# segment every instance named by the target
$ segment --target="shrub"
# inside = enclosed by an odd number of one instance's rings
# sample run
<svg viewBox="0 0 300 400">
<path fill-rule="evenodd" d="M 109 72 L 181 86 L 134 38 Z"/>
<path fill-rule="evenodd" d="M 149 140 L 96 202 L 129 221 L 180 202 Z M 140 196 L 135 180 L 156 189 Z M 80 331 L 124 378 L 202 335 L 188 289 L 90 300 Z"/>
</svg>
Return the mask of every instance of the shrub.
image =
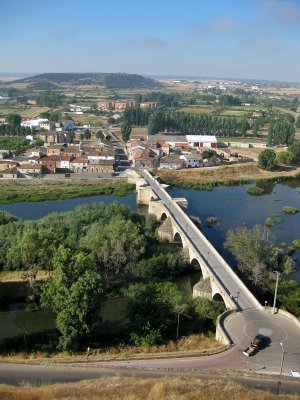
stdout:
<svg viewBox="0 0 300 400">
<path fill-rule="evenodd" d="M 265 194 L 264 193 L 264 189 L 254 186 L 251 186 L 247 188 L 247 192 L 248 194 L 257 196 Z"/>
<path fill-rule="evenodd" d="M 293 246 L 297 249 L 300 249 L 300 239 L 295 239 L 293 242 Z"/>
<path fill-rule="evenodd" d="M 291 214 L 293 215 L 298 213 L 299 211 L 299 209 L 292 207 L 288 206 L 284 206 L 282 210 L 283 212 L 287 214 Z"/>
<path fill-rule="evenodd" d="M 283 218 L 281 217 L 276 216 L 274 219 L 277 224 L 279 224 L 283 222 Z"/>
<path fill-rule="evenodd" d="M 218 220 L 216 217 L 209 217 L 207 218 L 206 219 L 206 224 L 208 227 L 212 227 L 213 225 L 217 224 Z"/>
<path fill-rule="evenodd" d="M 267 218 L 265 222 L 265 225 L 268 227 L 273 227 L 274 226 L 274 222 L 272 218 Z"/>
</svg>

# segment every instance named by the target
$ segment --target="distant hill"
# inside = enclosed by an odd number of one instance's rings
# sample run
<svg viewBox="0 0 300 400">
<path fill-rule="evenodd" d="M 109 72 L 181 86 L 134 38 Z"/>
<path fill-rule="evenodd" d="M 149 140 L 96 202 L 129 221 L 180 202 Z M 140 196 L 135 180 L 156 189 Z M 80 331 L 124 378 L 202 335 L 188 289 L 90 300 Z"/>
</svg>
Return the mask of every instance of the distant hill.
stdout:
<svg viewBox="0 0 300 400">
<path fill-rule="evenodd" d="M 9 84 L 13 85 L 23 83 L 30 89 L 40 90 L 51 89 L 61 89 L 67 86 L 72 86 L 93 85 L 102 86 L 108 89 L 110 88 L 119 89 L 127 89 L 142 88 L 157 89 L 162 85 L 153 79 L 144 77 L 136 74 L 114 73 L 45 73 L 42 74 L 24 78 L 9 82 L 6 82 L 6 86 Z"/>
</svg>

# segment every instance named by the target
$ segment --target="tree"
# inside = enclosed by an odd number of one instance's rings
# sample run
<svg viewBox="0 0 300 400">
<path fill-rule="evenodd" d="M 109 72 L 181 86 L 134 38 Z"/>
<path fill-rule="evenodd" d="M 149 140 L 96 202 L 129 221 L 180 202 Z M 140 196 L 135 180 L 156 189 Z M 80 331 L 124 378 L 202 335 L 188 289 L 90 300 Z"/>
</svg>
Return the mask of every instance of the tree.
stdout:
<svg viewBox="0 0 300 400">
<path fill-rule="evenodd" d="M 251 229 L 244 227 L 227 231 L 226 240 L 224 246 L 230 250 L 235 257 L 238 263 L 238 267 L 245 276 L 255 285 L 264 288 L 268 283 L 268 271 L 276 270 L 286 274 L 291 273 L 294 267 L 294 263 L 292 259 L 268 240 L 268 235 L 266 229 L 260 225 L 256 225 Z"/>
<path fill-rule="evenodd" d="M 270 171 L 274 170 L 274 169 L 276 165 L 276 154 L 274 150 L 270 149 L 265 149 L 259 154 L 258 161 L 258 166 L 262 169 Z"/>
<path fill-rule="evenodd" d="M 130 123 L 126 121 L 124 121 L 121 126 L 121 132 L 123 141 L 126 142 L 129 140 L 130 136 L 130 135 L 132 128 Z"/>
<path fill-rule="evenodd" d="M 149 285 L 138 287 L 131 294 L 131 298 L 127 307 L 127 317 L 129 321 L 128 327 L 131 339 L 135 345 L 144 346 L 150 346 L 161 342 L 172 322 L 172 305 L 168 299 L 163 294 L 158 284 L 149 284 Z"/>
<path fill-rule="evenodd" d="M 300 143 L 298 142 L 299 143 L 295 143 L 291 145 L 288 149 L 288 151 L 292 153 L 293 154 L 295 163 L 300 163 Z"/>
<path fill-rule="evenodd" d="M 290 165 L 292 164 L 294 160 L 294 156 L 292 152 L 288 151 L 281 151 L 277 154 L 276 158 L 277 162 L 281 164 Z"/>
<path fill-rule="evenodd" d="M 12 113 L 6 116 L 6 123 L 15 126 L 20 126 L 22 119 L 21 115 Z"/>
<path fill-rule="evenodd" d="M 56 322 L 61 334 L 59 345 L 60 350 L 79 350 L 82 346 L 87 344 L 88 338 L 100 319 L 101 303 L 104 299 L 105 293 L 101 275 L 97 270 L 95 262 L 91 256 L 82 252 L 75 253 L 61 245 L 55 254 L 53 261 L 55 268 L 55 273 L 43 286 L 41 299 L 42 305 L 51 308 L 57 315 Z"/>
<path fill-rule="evenodd" d="M 300 128 L 300 116 L 298 116 L 295 123 L 296 128 Z"/>
<path fill-rule="evenodd" d="M 87 140 L 91 138 L 91 131 L 89 129 L 85 129 L 83 135 L 85 140 L 86 139 Z"/>
</svg>

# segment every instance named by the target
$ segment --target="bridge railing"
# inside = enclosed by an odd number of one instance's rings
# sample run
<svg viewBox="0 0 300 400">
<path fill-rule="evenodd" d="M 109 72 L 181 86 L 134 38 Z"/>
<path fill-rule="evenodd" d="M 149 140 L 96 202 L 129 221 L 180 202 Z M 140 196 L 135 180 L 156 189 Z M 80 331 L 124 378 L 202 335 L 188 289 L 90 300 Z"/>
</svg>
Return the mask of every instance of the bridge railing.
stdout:
<svg viewBox="0 0 300 400">
<path fill-rule="evenodd" d="M 146 176 L 145 178 L 152 182 L 156 186 L 161 190 L 163 189 L 170 202 L 173 202 L 173 205 L 189 226 L 192 230 L 195 235 L 201 238 L 205 245 L 209 250 L 217 259 L 220 264 L 228 273 L 230 275 L 237 286 L 237 290 L 241 293 L 242 290 L 252 301 L 258 308 L 263 309 L 263 307 L 252 293 L 236 274 L 219 253 L 215 248 L 203 234 L 194 224 L 185 212 L 181 208 L 172 198 L 167 191 L 165 191 L 156 179 L 154 179 L 148 171 L 143 170 L 143 172 Z M 228 295 L 233 295 L 233 293 L 229 292 L 227 288 L 213 270 L 208 262 L 204 258 L 202 254 L 195 244 L 194 244 L 192 239 L 186 235 L 195 250 L 201 257 L 205 262 L 214 277 L 221 285 L 225 290 Z"/>
</svg>

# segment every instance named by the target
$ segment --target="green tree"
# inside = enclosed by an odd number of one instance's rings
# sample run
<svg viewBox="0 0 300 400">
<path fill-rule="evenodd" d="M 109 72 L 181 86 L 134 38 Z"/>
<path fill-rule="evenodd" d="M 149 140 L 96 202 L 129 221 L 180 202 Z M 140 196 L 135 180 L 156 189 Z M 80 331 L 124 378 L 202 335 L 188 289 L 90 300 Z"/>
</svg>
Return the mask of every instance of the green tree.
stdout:
<svg viewBox="0 0 300 400">
<path fill-rule="evenodd" d="M 298 142 L 293 144 L 289 147 L 288 151 L 292 153 L 293 154 L 295 163 L 300 163 L 300 143 Z"/>
<path fill-rule="evenodd" d="M 251 229 L 244 227 L 227 231 L 226 240 L 224 246 L 230 250 L 237 260 L 239 269 L 255 285 L 265 288 L 268 283 L 268 271 L 277 270 L 287 274 L 291 273 L 295 265 L 293 260 L 280 249 L 276 247 L 273 243 L 269 242 L 267 232 L 261 225 L 256 225 Z"/>
<path fill-rule="evenodd" d="M 130 123 L 126 121 L 124 121 L 121 126 L 121 132 L 123 141 L 126 142 L 129 140 L 130 136 L 130 135 L 132 128 Z"/>
<path fill-rule="evenodd" d="M 294 160 L 294 156 L 292 152 L 288 151 L 281 151 L 277 154 L 276 158 L 277 162 L 281 164 L 290 165 L 292 164 Z"/>
<path fill-rule="evenodd" d="M 83 252 L 75 253 L 61 245 L 58 249 L 53 260 L 55 267 L 55 273 L 43 286 L 41 299 L 42 305 L 51 308 L 57 315 L 56 320 L 57 326 L 61 333 L 59 344 L 60 350 L 78 350 L 89 341 L 89 337 L 100 320 L 101 304 L 105 296 L 105 292 L 101 275 L 97 270 L 93 258 Z"/>
<path fill-rule="evenodd" d="M 22 119 L 21 115 L 12 113 L 10 114 L 8 114 L 5 119 L 6 119 L 6 123 L 11 125 L 14 126 L 19 126 L 21 123 Z"/>
<path fill-rule="evenodd" d="M 259 154 L 258 161 L 258 166 L 262 169 L 270 171 L 274 170 L 276 166 L 276 154 L 274 150 L 270 149 L 265 149 Z"/>
<path fill-rule="evenodd" d="M 143 346 L 150 346 L 161 342 L 165 336 L 172 322 L 172 304 L 163 294 L 158 284 L 149 284 L 149 285 L 138 287 L 131 293 L 131 297 L 127 307 L 127 317 L 129 321 L 128 326 L 129 331 L 132 342 L 136 345 Z"/>
</svg>

